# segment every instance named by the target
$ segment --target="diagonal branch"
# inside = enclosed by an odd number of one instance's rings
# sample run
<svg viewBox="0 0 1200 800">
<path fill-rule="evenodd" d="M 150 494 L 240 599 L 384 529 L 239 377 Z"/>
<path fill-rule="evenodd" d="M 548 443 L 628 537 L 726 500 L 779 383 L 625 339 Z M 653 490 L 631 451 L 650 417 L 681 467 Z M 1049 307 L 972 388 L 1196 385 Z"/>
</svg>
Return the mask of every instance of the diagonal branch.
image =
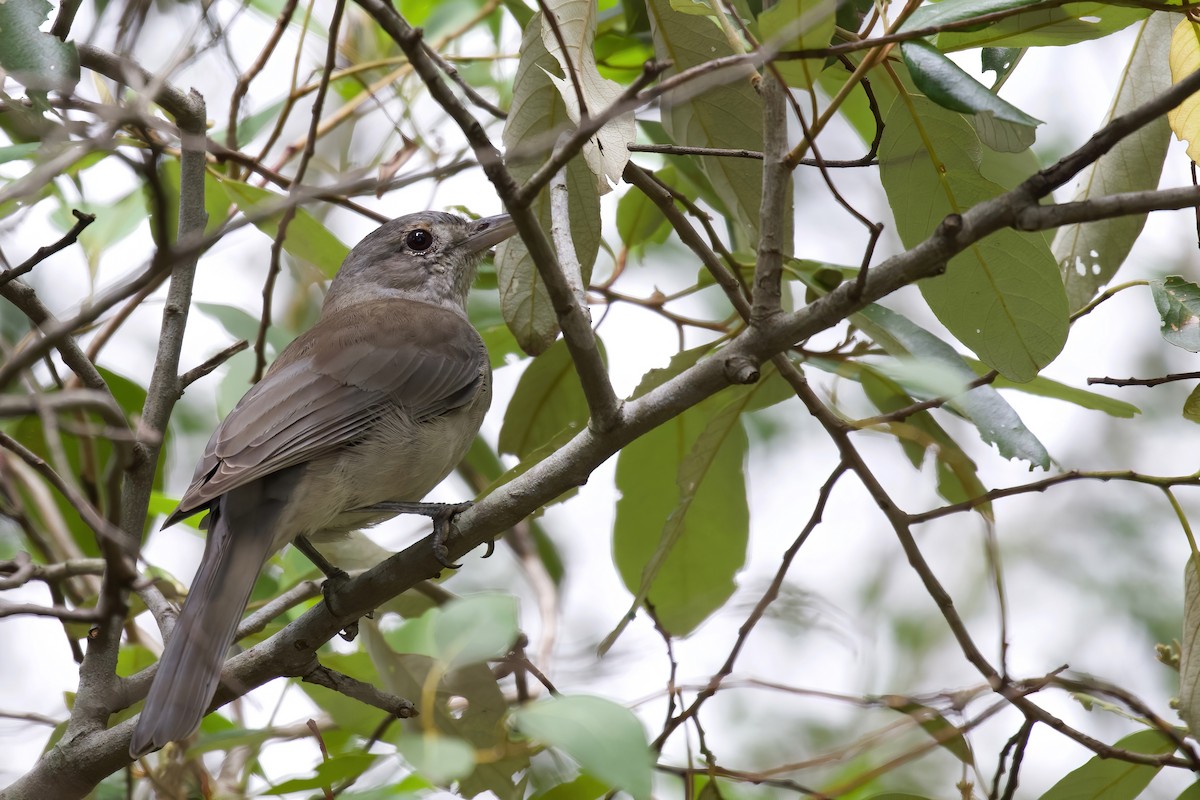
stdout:
<svg viewBox="0 0 1200 800">
<path fill-rule="evenodd" d="M 861 288 L 845 284 L 798 311 L 773 315 L 758 326 L 746 329 L 718 351 L 639 398 L 623 405 L 620 423 L 607 432 L 588 427 L 547 458 L 478 502 L 455 521 L 459 531 L 446 542 L 450 558 L 457 558 L 509 528 L 564 491 L 585 483 L 595 469 L 628 443 L 733 383 L 749 378 L 743 368 L 748 363 L 760 363 L 797 342 L 829 328 L 856 311 L 917 280 L 941 273 L 948 259 L 997 230 L 1015 225 L 1021 212 L 1037 203 L 1038 190 L 1068 180 L 1118 141 L 1200 88 L 1199 72 L 1162 96 L 1105 127 L 1088 144 L 1016 189 L 944 220 L 926 241 L 873 267 Z M 348 582 L 337 598 L 342 616 L 334 617 L 323 603 L 313 608 L 278 633 L 228 662 L 223 673 L 224 685 L 215 702 L 221 705 L 282 674 L 293 674 L 311 661 L 318 647 L 354 619 L 442 570 L 427 537 Z M 64 737 L 39 760 L 32 770 L 7 788 L 7 799 L 16 800 L 82 796 L 105 777 L 129 764 L 128 742 L 135 721 L 130 718 L 108 729 L 94 728 L 87 735 Z M 1181 758 L 1123 753 L 1069 728 L 1062 721 L 1022 696 L 1018 685 L 1003 692 L 1024 714 L 1065 732 L 1100 755 L 1139 759 L 1141 763 L 1187 765 Z M 149 670 L 123 681 L 122 701 L 128 706 L 144 695 L 149 685 Z M 379 0 L 362 0 L 367 7 Z"/>
</svg>

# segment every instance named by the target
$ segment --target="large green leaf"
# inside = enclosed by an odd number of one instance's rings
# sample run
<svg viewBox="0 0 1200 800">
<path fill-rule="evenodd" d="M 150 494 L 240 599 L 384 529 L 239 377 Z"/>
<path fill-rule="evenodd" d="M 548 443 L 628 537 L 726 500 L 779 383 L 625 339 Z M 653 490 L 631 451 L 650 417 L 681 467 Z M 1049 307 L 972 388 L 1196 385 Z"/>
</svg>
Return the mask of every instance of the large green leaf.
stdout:
<svg viewBox="0 0 1200 800">
<path fill-rule="evenodd" d="M 0 3 L 0 67 L 30 90 L 31 94 L 45 98 L 46 93 L 52 90 L 68 94 L 80 78 L 78 54 L 74 45 L 40 30 L 52 7 L 48 0 L 17 0 Z"/>
<path fill-rule="evenodd" d="M 1056 7 L 1032 9 L 967 31 L 940 33 L 935 41 L 943 52 L 984 46 L 1021 47 L 1071 45 L 1084 40 L 1105 36 L 1148 16 L 1147 10 L 1098 2 L 1079 2 Z M 978 17 L 988 14 L 1040 4 L 1038 0 L 955 0 L 950 2 L 924 4 L 907 19 L 901 30 L 915 30 Z"/>
<path fill-rule="evenodd" d="M 928 304 L 951 332 L 983 360 L 1014 381 L 1030 380 L 1061 351 L 1068 332 L 1067 302 L 1056 264 L 1042 236 L 1004 229 L 990 236 L 951 259 L 945 275 L 919 283 Z M 925 239 L 942 219 L 1001 193 L 1002 189 L 980 174 L 980 144 L 973 130 L 961 117 L 920 97 L 895 102 L 888 116 L 880 156 L 881 177 L 895 216 L 898 233 L 908 248 Z"/>
<path fill-rule="evenodd" d="M 653 760 L 641 722 L 627 709 L 603 698 L 585 695 L 559 695 L 521 708 L 513 714 L 514 724 L 519 732 L 539 742 L 556 748 L 573 758 L 588 773 L 615 789 L 622 790 L 639 799 L 651 797 Z"/>
<path fill-rule="evenodd" d="M 446 672 L 444 665 L 428 655 L 396 652 L 390 644 L 392 634 L 385 638 L 375 621 L 363 620 L 361 624 L 362 641 L 376 672 L 369 680 L 395 695 L 412 699 L 419 707 L 418 727 L 423 732 L 469 743 L 474 753 L 504 753 L 507 742 L 503 722 L 508 707 L 495 677 L 485 663 L 474 663 Z M 462 796 L 471 797 L 483 791 L 490 791 L 502 798 L 519 797 L 517 773 L 528 768 L 529 758 L 518 751 L 492 759 L 477 759 L 470 774 L 458 781 Z M 439 747 L 428 742 L 416 743 L 403 727 L 393 727 L 387 738 L 427 768 L 440 769 L 452 765 L 461 749 L 451 745 L 453 752 L 419 749 L 423 747 Z M 434 631 L 438 614 L 431 613 L 422 619 L 428 624 L 428 648 L 439 648 Z M 437 678 L 435 705 L 429 707 L 420 702 L 430 682 Z M 462 706 L 453 710 L 447 704 L 451 698 L 461 698 Z"/>
<path fill-rule="evenodd" d="M 778 39 L 782 50 L 803 50 L 823 48 L 829 44 L 834 31 L 837 8 L 843 4 L 825 0 L 778 0 L 772 6 L 764 10 L 759 18 L 759 31 L 761 40 L 766 42 Z M 775 67 L 790 86 L 807 89 L 811 88 L 817 76 L 827 65 L 826 59 L 805 59 L 794 61 L 776 61 Z"/>
<path fill-rule="evenodd" d="M 1147 216 L 1143 214 L 1063 226 L 1057 230 L 1051 247 L 1060 268 L 1071 310 L 1077 310 L 1087 304 L 1100 288 L 1111 280 L 1129 253 L 1144 226 Z M 1165 118 L 1159 117 L 1118 141 L 1104 156 L 1080 173 L 1074 201 L 1081 202 L 1104 195 L 1157 189 L 1170 141 L 1169 124 Z M 1170 71 L 1161 54 L 1169 47 L 1173 17 L 1166 13 L 1156 13 L 1142 24 L 1129 62 L 1122 74 L 1114 102 L 1106 122 L 1159 95 L 1171 85 Z"/>
<path fill-rule="evenodd" d="M 498 443 L 500 452 L 515 455 L 523 459 L 567 428 L 577 433 L 586 423 L 589 415 L 587 402 L 565 342 L 559 339 L 547 350 L 532 361 L 521 376 L 506 412 Z"/>
<path fill-rule="evenodd" d="M 283 248 L 289 255 L 311 264 L 327 277 L 334 276 L 350 250 L 306 209 L 298 208 L 287 228 Z M 256 227 L 271 238 L 276 237 L 283 212 L 279 210 L 287 200 L 285 196 L 243 182 L 221 178 L 217 181 L 227 200 L 253 219 Z"/>
<path fill-rule="evenodd" d="M 549 154 L 559 134 L 572 126 L 570 114 L 550 75 L 561 76 L 559 65 L 543 44 L 541 14 L 534 16 L 526 27 L 521 47 L 521 56 L 514 82 L 512 103 L 502 136 L 508 154 L 510 171 L 519 182 L 529 178 Z M 547 290 L 527 249 L 519 237 L 512 237 L 497 248 L 496 265 L 504 320 L 524 350 L 533 356 L 545 351 L 557 337 L 559 326 Z M 583 283 L 587 284 L 599 249 L 600 235 L 599 200 L 596 177 L 583 157 L 575 157 L 567 166 L 568 203 L 572 237 L 577 257 L 583 271 Z M 551 229 L 550 195 L 547 188 L 531 204 L 545 232 Z"/>
<path fill-rule="evenodd" d="M 663 125 L 676 145 L 757 150 L 762 147 L 762 104 L 750 82 L 753 70 L 747 66 L 744 70 L 732 70 L 732 80 L 699 92 L 691 85 L 663 95 Z M 733 53 L 729 43 L 711 19 L 675 11 L 666 0 L 649 0 L 647 4 L 657 59 L 673 63 L 669 75 Z M 700 160 L 703 171 L 740 228 L 753 234 L 750 244 L 757 240 L 761 199 L 762 162 L 748 159 L 706 157 Z"/>
<path fill-rule="evenodd" d="M 938 482 L 938 493 L 951 504 L 979 497 L 987 490 L 979 478 L 976 464 L 943 428 L 929 411 L 920 411 L 902 420 L 888 425 L 887 431 L 895 436 L 912 465 L 921 470 L 927 456 L 933 457 Z M 899 381 L 895 381 L 871 365 L 852 361 L 833 361 L 817 358 L 806 361 L 812 366 L 859 382 L 870 400 L 883 415 L 912 405 L 916 400 Z M 978 512 L 991 520 L 992 514 L 990 503 L 977 507 Z"/>
<path fill-rule="evenodd" d="M 743 470 L 747 441 L 740 414 L 764 404 L 784 399 L 790 392 L 778 392 L 782 380 L 765 377 L 750 387 L 734 387 L 707 400 L 640 437 L 620 452 L 615 479 L 622 496 L 617 505 L 613 542 L 614 559 L 625 585 L 635 596 L 635 606 L 648 599 L 664 629 L 681 636 L 690 632 L 727 600 L 735 588 L 734 577 L 744 563 L 748 535 L 749 517 Z M 641 395 L 692 365 L 705 352 L 703 348 L 678 354 L 666 369 L 653 370 L 645 376 L 636 393 Z"/>
<path fill-rule="evenodd" d="M 1035 129 L 1041 122 L 1003 100 L 926 41 L 914 40 L 903 44 L 900 49 L 915 86 L 930 99 L 947 109 L 974 115 L 987 123 L 983 130 L 989 131 L 989 143 L 994 149 L 1015 152 L 1028 148 L 1035 140 Z"/>
<path fill-rule="evenodd" d="M 1161 768 L 1148 765 L 1135 764 L 1117 759 L 1107 759 L 1096 756 L 1058 781 L 1051 789 L 1041 796 L 1041 800 L 1132 800 L 1140 795 Z M 1172 753 L 1175 749 L 1175 744 L 1158 730 L 1143 730 L 1127 736 L 1115 743 L 1116 748 L 1142 753 L 1157 754 Z"/>
</svg>

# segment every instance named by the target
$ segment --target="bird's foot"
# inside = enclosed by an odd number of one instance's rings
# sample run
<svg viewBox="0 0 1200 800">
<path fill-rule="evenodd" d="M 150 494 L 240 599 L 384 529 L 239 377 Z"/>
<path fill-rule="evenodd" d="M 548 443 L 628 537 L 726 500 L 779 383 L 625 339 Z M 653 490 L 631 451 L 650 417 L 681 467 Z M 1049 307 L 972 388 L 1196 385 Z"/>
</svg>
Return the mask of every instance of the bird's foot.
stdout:
<svg viewBox="0 0 1200 800">
<path fill-rule="evenodd" d="M 361 510 L 370 510 L 389 511 L 398 513 L 417 514 L 429 517 L 433 524 L 433 554 L 438 563 L 449 569 L 459 569 L 461 565 L 450 561 L 446 543 L 450 535 L 453 521 L 456 516 L 474 505 L 471 501 L 460 503 L 390 502 L 380 503 Z"/>
<path fill-rule="evenodd" d="M 300 552 L 304 555 L 325 575 L 326 579 L 322 584 L 321 589 L 323 600 L 332 615 L 339 618 L 344 615 L 337 610 L 336 596 L 342 588 L 350 579 L 348 574 L 328 561 L 313 545 L 305 536 L 298 536 L 293 543 Z M 358 631 L 358 624 L 356 620 L 342 630 L 339 635 L 346 641 L 352 641 L 356 638 Z"/>
</svg>

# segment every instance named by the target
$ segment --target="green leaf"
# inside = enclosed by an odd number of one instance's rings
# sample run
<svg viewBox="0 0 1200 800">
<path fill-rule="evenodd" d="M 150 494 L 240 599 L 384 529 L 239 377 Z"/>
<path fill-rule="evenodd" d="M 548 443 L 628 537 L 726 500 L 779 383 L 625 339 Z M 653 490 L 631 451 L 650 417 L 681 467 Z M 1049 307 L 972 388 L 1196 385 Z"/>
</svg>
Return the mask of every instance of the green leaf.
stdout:
<svg viewBox="0 0 1200 800">
<path fill-rule="evenodd" d="M 95 220 L 82 231 L 78 238 L 90 266 L 94 269 L 99 265 L 100 258 L 114 245 L 129 237 L 146 219 L 146 210 L 142 193 L 136 189 L 119 199 L 102 205 L 74 202 L 71 206 L 61 205 L 51 214 L 51 221 L 63 232 L 70 230 L 77 221 L 71 213 L 72 208 L 95 215 Z"/>
<path fill-rule="evenodd" d="M 478 594 L 454 600 L 439 609 L 434 609 L 427 613 L 433 616 L 432 636 L 436 647 L 436 657 L 453 668 L 503 657 L 511 649 L 519 634 L 516 599 L 510 595 Z"/>
<path fill-rule="evenodd" d="M 1162 322 L 1160 331 L 1162 336 L 1168 343 L 1192 352 L 1200 352 L 1200 286 L 1179 276 L 1168 276 L 1166 279 L 1150 281 L 1153 298 Z"/>
<path fill-rule="evenodd" d="M 1169 61 L 1172 82 L 1180 81 L 1200 67 L 1200 24 L 1191 19 L 1184 18 L 1175 27 L 1170 40 Z M 1167 112 L 1167 119 L 1171 129 L 1179 140 L 1188 142 L 1187 153 L 1192 160 L 1200 159 L 1200 106 L 1200 99 L 1194 94 Z"/>
<path fill-rule="evenodd" d="M 1087 304 L 1100 288 L 1112 279 L 1128 255 L 1144 226 L 1147 217 L 1143 214 L 1063 226 L 1056 231 L 1051 250 L 1059 266 L 1071 309 L 1075 311 Z M 1170 129 L 1167 120 L 1160 116 L 1117 142 L 1109 151 L 1079 174 L 1074 202 L 1084 202 L 1099 196 L 1156 189 L 1159 183 L 1170 140 Z M 1170 71 L 1161 54 L 1169 46 L 1173 16 L 1166 13 L 1156 13 L 1142 24 L 1129 63 L 1123 71 L 1114 101 L 1106 123 L 1165 91 L 1171 84 Z"/>
<path fill-rule="evenodd" d="M 555 785 L 545 791 L 533 796 L 530 800 L 598 800 L 609 792 L 608 785 L 585 773 L 581 773 L 573 780 Z"/>
<path fill-rule="evenodd" d="M 1041 796 L 1041 800 L 1133 800 L 1142 792 L 1159 771 L 1159 767 L 1135 764 L 1117 759 L 1104 759 L 1096 756 L 1058 781 L 1051 789 Z M 1143 730 L 1125 737 L 1116 743 L 1114 747 L 1135 752 L 1153 754 L 1164 754 L 1174 752 L 1175 746 L 1171 740 L 1157 730 Z"/>
<path fill-rule="evenodd" d="M 558 64 L 542 43 L 541 14 L 534 16 L 526 27 L 521 46 L 521 55 L 513 85 L 513 99 L 502 137 L 507 151 L 515 155 L 507 166 L 519 183 L 532 176 L 552 148 L 559 134 L 572 126 L 570 114 L 550 75 L 560 75 Z M 556 339 L 559 327 L 547 290 L 525 245 L 519 237 L 513 237 L 498 246 L 496 260 L 502 312 L 506 323 L 524 351 L 534 356 L 544 352 Z M 572 240 L 583 272 L 583 283 L 587 285 L 599 250 L 600 236 L 599 198 L 596 179 L 583 156 L 568 162 L 566 175 Z M 549 189 L 544 187 L 532 204 L 543 230 L 548 232 L 552 226 Z"/>
<path fill-rule="evenodd" d="M 42 145 L 40 142 L 30 142 L 28 143 L 18 144 L 2 147 L 0 147 L 0 164 L 7 163 L 18 160 L 24 160 L 29 158 L 37 152 Z"/>
<path fill-rule="evenodd" d="M 1016 67 L 1024 48 L 986 47 L 981 50 L 981 67 L 983 72 L 991 71 L 996 73 L 996 83 L 1003 81 L 1012 71 Z"/>
<path fill-rule="evenodd" d="M 402 736 L 397 743 L 397 748 L 406 761 L 421 775 L 436 784 L 445 784 L 470 774 L 475 766 L 475 750 L 469 743 L 461 739 L 435 734 Z"/>
<path fill-rule="evenodd" d="M 36 96 L 44 99 L 47 92 L 54 90 L 68 95 L 80 78 L 78 54 L 74 45 L 40 30 L 52 8 L 51 3 L 46 0 L 18 0 L 0 3 L 0 67 L 28 89 L 32 97 Z"/>
<path fill-rule="evenodd" d="M 508 709 L 507 702 L 497 683 L 497 679 L 486 664 L 478 663 L 463 666 L 448 673 L 430 657 L 393 652 L 374 621 L 365 620 L 361 624 L 363 645 L 378 673 L 371 680 L 392 694 L 415 699 L 425 696 L 431 681 L 440 677 L 436 685 L 437 702 L 431 707 L 421 706 L 420 730 L 440 733 L 445 738 L 462 740 L 470 744 L 474 751 L 498 753 L 508 750 L 506 733 L 503 721 Z M 516 755 L 481 760 L 470 774 L 459 780 L 459 792 L 466 797 L 472 797 L 482 791 L 491 791 L 498 797 L 512 797 L 519 780 L 516 775 L 530 766 L 528 756 L 518 751 Z M 397 745 L 410 736 L 395 731 L 388 738 Z M 452 714 L 447 704 L 451 698 L 458 698 L 459 706 Z"/>
<path fill-rule="evenodd" d="M 1020 458 L 1044 469 L 1050 468 L 1050 456 L 1044 446 L 1026 426 L 1019 416 L 992 386 L 980 386 L 949 402 L 946 406 L 971 420 L 985 442 L 995 445 L 1002 456 L 1009 459 Z M 879 305 L 871 305 L 854 315 L 852 321 L 892 355 L 910 354 L 916 357 L 937 360 L 960 369 L 967 381 L 972 380 L 971 369 L 951 346 L 898 313 Z"/>
<path fill-rule="evenodd" d="M 1200 423 L 1200 384 L 1189 393 L 1184 403 L 1182 410 L 1182 416 L 1190 421 Z"/>
<path fill-rule="evenodd" d="M 902 701 L 897 703 L 888 702 L 886 707 L 909 716 L 932 738 L 966 765 L 974 765 L 972 750 L 966 738 L 958 727 L 948 720 L 934 708 L 919 703 Z"/>
<path fill-rule="evenodd" d="M 691 86 L 664 94 L 661 101 L 664 128 L 675 145 L 756 150 L 762 145 L 762 104 L 750 82 L 755 71 L 747 66 L 737 78 L 699 93 Z M 665 0 L 651 0 L 647 3 L 656 57 L 673 65 L 665 77 L 720 57 L 734 54 L 730 44 L 710 19 L 678 12 Z M 700 161 L 702 171 L 732 216 L 735 231 L 749 232 L 748 242 L 736 241 L 738 245 L 757 241 L 761 198 L 762 162 L 757 160 L 703 157 Z M 791 220 L 790 207 L 785 218 Z"/>
<path fill-rule="evenodd" d="M 181 166 L 178 158 L 165 158 L 160 160 L 158 173 L 162 194 L 164 225 L 170 242 L 176 241 L 178 230 L 178 215 L 181 186 Z M 224 225 L 231 207 L 229 198 L 214 174 L 206 171 L 204 181 L 204 202 L 207 219 L 204 234 L 211 237 Z M 145 189 L 145 202 L 149 217 L 151 233 L 158 245 L 159 227 L 157 223 L 158 201 L 149 185 Z"/>
<path fill-rule="evenodd" d="M 901 422 L 892 422 L 887 425 L 888 432 L 894 435 L 914 467 L 921 469 L 928 454 L 935 459 L 939 494 L 949 502 L 955 503 L 978 497 L 987 491 L 979 478 L 976 464 L 942 427 L 929 411 L 920 411 Z M 901 384 L 889 378 L 869 364 L 811 358 L 806 362 L 811 366 L 861 382 L 866 395 L 883 415 L 912 405 L 916 401 Z M 989 519 L 993 518 L 990 502 L 976 507 L 976 511 Z"/>
<path fill-rule="evenodd" d="M 221 324 L 234 339 L 241 339 L 251 343 L 256 341 L 261 321 L 240 308 L 217 303 L 197 302 L 195 307 Z M 285 331 L 274 324 L 268 328 L 266 339 L 268 344 L 277 352 L 286 347 L 293 338 Z"/>
<path fill-rule="evenodd" d="M 589 417 L 587 402 L 565 342 L 560 339 L 530 363 L 522 375 L 507 409 L 498 440 L 499 452 L 512 454 L 523 459 L 567 429 L 574 434 L 583 428 Z"/>
<path fill-rule="evenodd" d="M 634 714 L 624 707 L 598 697 L 583 695 L 571 695 L 548 698 L 515 711 L 512 716 L 517 730 L 534 740 L 562 751 L 579 763 L 583 770 L 615 789 L 623 790 L 638 799 L 651 797 L 652 758 L 641 723 Z"/>
<path fill-rule="evenodd" d="M 320 763 L 311 777 L 285 780 L 262 793 L 268 795 L 280 795 L 314 789 L 331 788 L 348 780 L 359 776 L 375 763 L 378 756 L 364 753 L 352 753 L 330 757 Z"/>
<path fill-rule="evenodd" d="M 790 392 L 778 390 L 783 381 L 767 369 L 758 384 L 726 390 L 657 427 L 625 447 L 618 456 L 616 482 L 621 494 L 617 507 L 613 538 L 614 559 L 626 587 L 634 594 L 634 607 L 646 600 L 654 606 L 656 616 L 665 629 L 678 636 L 688 634 L 729 598 L 735 588 L 734 577 L 744 563 L 748 535 L 749 517 L 743 469 L 748 444 L 740 416 L 743 412 L 790 397 Z M 643 394 L 691 366 L 708 348 L 700 348 L 677 355 L 666 369 L 653 370 L 644 377 L 635 394 Z"/>
<path fill-rule="evenodd" d="M 618 233 L 624 246 L 631 249 L 639 247 L 651 241 L 661 241 L 669 235 L 670 225 L 657 205 L 638 189 L 631 188 L 622 195 L 618 202 L 616 220 Z M 669 165 L 655 173 L 657 178 L 668 185 L 673 185 L 677 179 L 676 171 L 673 166 Z"/>
<path fill-rule="evenodd" d="M 1010 16 L 968 31 L 941 33 L 936 38 L 937 47 L 946 52 L 977 47 L 1026 47 L 1056 45 L 1072 45 L 1084 40 L 1105 36 L 1148 16 L 1147 10 L 1098 2 L 1079 2 L 1051 8 L 1035 9 Z M 908 18 L 900 30 L 915 30 L 974 18 L 987 14 L 1039 4 L 1039 0 L 955 0 L 954 2 L 924 4 Z"/>
<path fill-rule="evenodd" d="M 759 18 L 759 29 L 761 41 L 778 40 L 784 50 L 802 50 L 822 48 L 828 46 L 833 35 L 837 8 L 841 4 L 826 0 L 779 0 L 772 6 L 764 10 Z M 805 59 L 790 61 L 778 61 L 773 63 L 789 86 L 811 90 L 816 75 L 826 67 L 826 59 Z"/>
<path fill-rule="evenodd" d="M 931 308 L 952 333 L 988 364 L 1016 382 L 1030 380 L 1061 351 L 1068 332 L 1067 302 L 1057 266 L 1042 236 L 1001 229 L 950 260 L 946 274 L 918 284 Z M 888 116 L 880 156 L 880 175 L 895 215 L 898 232 L 906 247 L 912 247 L 927 237 L 942 219 L 1000 194 L 1002 189 L 980 174 L 978 138 L 961 117 L 917 96 L 905 102 L 896 102 Z"/>
<path fill-rule="evenodd" d="M 1100 411 L 1117 418 L 1132 418 L 1142 412 L 1138 407 L 1126 402 L 1084 389 L 1067 385 L 1040 375 L 1031 381 L 1023 383 L 1016 383 L 999 376 L 990 384 L 997 389 L 1011 389 L 1031 395 L 1055 399 L 1071 403 L 1085 409 Z M 986 365 L 973 359 L 964 359 L 977 375 L 982 375 L 989 371 Z"/>
<path fill-rule="evenodd" d="M 974 115 L 987 120 L 987 127 L 993 147 L 1009 153 L 1027 149 L 1035 140 L 1035 129 L 1041 122 L 1000 98 L 926 41 L 914 40 L 902 44 L 901 51 L 915 86 L 930 99 L 945 108 Z"/>
<path fill-rule="evenodd" d="M 299 207 L 287 228 L 283 249 L 290 255 L 314 266 L 327 277 L 333 277 L 348 254 L 350 249 L 335 236 L 307 210 Z M 262 188 L 229 179 L 217 179 L 229 202 L 235 204 L 248 217 L 254 220 L 253 224 L 272 239 L 276 238 L 283 211 L 279 210 L 287 201 L 286 197 Z"/>
<path fill-rule="evenodd" d="M 1197 561 L 1194 554 L 1187 561 L 1184 572 L 1185 597 L 1182 618 L 1179 670 L 1179 713 L 1194 737 L 1200 726 L 1200 585 L 1197 571 Z"/>
</svg>

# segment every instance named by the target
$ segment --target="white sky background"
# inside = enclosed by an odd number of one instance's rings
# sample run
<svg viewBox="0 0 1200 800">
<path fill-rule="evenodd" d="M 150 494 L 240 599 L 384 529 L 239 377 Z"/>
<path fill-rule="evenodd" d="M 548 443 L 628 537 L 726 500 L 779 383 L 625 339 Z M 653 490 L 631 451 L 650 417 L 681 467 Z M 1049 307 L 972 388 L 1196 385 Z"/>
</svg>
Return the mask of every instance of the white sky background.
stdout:
<svg viewBox="0 0 1200 800">
<path fill-rule="evenodd" d="M 1166 701 L 1176 690 L 1175 675 L 1154 661 L 1153 643 L 1122 607 L 1132 601 L 1166 619 L 1179 614 L 1186 543 L 1161 494 L 1144 487 L 1080 483 L 996 504 L 1010 606 L 1010 668 L 1014 675 L 1033 677 L 1065 664 L 1130 688 L 1170 719 Z M 789 573 L 788 586 L 806 618 L 763 622 L 750 640 L 735 674 L 853 695 L 934 691 L 979 683 L 937 618 L 931 629 L 939 644 L 923 664 L 904 663 L 892 622 L 900 617 L 925 626 L 936 610 L 903 558 L 891 529 L 855 481 L 840 482 L 824 520 Z M 610 537 L 615 496 L 610 460 L 573 499 L 550 510 L 543 521 L 567 560 L 559 644 L 550 671 L 561 690 L 595 692 L 626 703 L 657 695 L 667 679 L 663 645 L 642 618 L 631 627 L 602 665 L 591 648 L 618 620 L 630 600 L 611 565 Z M 761 415 L 783 432 L 753 451 L 747 470 L 753 533 L 738 596 L 695 635 L 676 644 L 682 682 L 702 683 L 725 658 L 742 620 L 777 567 L 779 556 L 806 521 L 817 489 L 837 460 L 832 445 L 794 400 Z M 1197 468 L 1191 438 L 1200 433 L 1177 415 L 1190 385 L 1113 391 L 1147 412 L 1133 423 L 1008 391 L 1005 395 L 1062 466 L 1181 474 Z M 1036 150 L 1056 157 L 1086 141 L 1104 117 L 1132 41 L 1132 29 L 1096 42 L 1030 51 L 1003 91 L 1006 99 L 1043 121 Z M 1079 387 L 1094 375 L 1141 376 L 1196 369 L 1193 357 L 1162 342 L 1148 289 L 1121 294 L 1075 326 L 1065 352 L 1043 374 Z M 796 737 L 794 718 L 839 724 L 857 711 L 840 704 L 759 691 L 726 691 L 709 702 L 704 719 L 713 750 L 746 754 L 721 765 L 749 770 L 809 758 L 821 749 Z M 0 627 L 0 709 L 66 716 L 63 693 L 75 689 L 76 669 L 57 623 L 10 617 Z M 989 658 L 995 659 L 997 614 L 983 559 L 983 527 L 976 517 L 957 515 L 918 529 L 919 541 Z M 195 300 L 236 305 L 256 315 L 271 242 L 255 229 L 230 236 L 205 256 L 198 271 Z M 647 369 L 664 365 L 677 345 L 673 326 L 636 308 L 616 306 L 601 327 L 617 392 L 627 395 Z M 797 253 L 807 258 L 858 264 L 865 239 L 863 229 L 832 203 L 814 171 L 797 179 Z M 1195 217 L 1185 211 L 1153 215 L 1120 280 L 1178 273 L 1197 280 Z M 431 195 L 426 185 L 365 202 L 391 215 L 463 204 L 483 215 L 501 210 L 493 192 L 477 169 L 448 180 Z M 914 472 L 888 437 L 859 434 L 855 439 L 890 491 L 910 511 L 938 505 L 931 471 Z M 144 384 L 150 372 L 161 310 L 161 291 L 138 311 L 104 353 L 102 365 Z M 491 588 L 517 592 L 524 600 L 524 623 L 536 645 L 539 634 L 532 596 L 502 544 L 490 562 L 473 555 L 446 585 L 459 594 Z M 1022 796 L 1035 796 L 1088 754 L 1039 725 L 1023 767 Z M 36 268 L 33 281 L 52 310 L 69 314 L 90 280 L 81 254 L 71 248 Z M 859 211 L 888 225 L 875 262 L 898 250 L 886 201 L 874 170 L 835 171 L 838 188 Z M 695 260 L 678 249 L 629 267 L 621 291 L 642 295 L 692 282 Z M 48 728 L 0 719 L 0 787 L 28 769 L 43 747 Z M 179 526 L 151 537 L 145 558 L 182 577 L 190 575 L 203 547 L 190 529 Z M 981 444 L 971 429 L 939 417 L 978 462 L 986 486 L 1014 485 L 1037 477 Z M 41 209 L 0 226 L 4 252 L 15 263 L 58 236 Z M 1047 692 L 1036 698 L 1058 716 L 1109 742 L 1133 727 L 1113 715 L 1087 711 L 1066 696 Z M 210 117 L 223 127 L 232 78 L 201 60 L 173 78 L 177 87 L 195 86 L 208 100 Z M 152 246 L 146 225 L 105 255 L 95 285 L 106 288 L 143 263 Z M 182 369 L 199 363 L 232 341 L 221 325 L 194 311 L 185 342 Z M 263 767 L 275 779 L 308 774 L 318 756 L 311 742 L 268 747 Z M 138 51 L 147 67 L 170 59 L 170 46 L 188 39 L 175 20 L 153 17 Z M 1016 714 L 1005 711 L 971 737 L 989 780 L 1001 745 L 1020 725 Z M 112 160 L 87 174 L 88 200 L 119 199 L 133 186 L 125 169 Z M 233 48 L 243 69 L 255 55 L 271 23 L 249 11 L 233 29 Z M 496 400 L 483 430 L 493 443 L 520 367 L 496 372 Z M 219 372 L 189 388 L 184 404 L 215 421 Z M 401 520 L 377 528 L 380 543 L 396 549 L 424 530 L 420 520 Z M 336 208 L 326 221 L 350 245 L 375 224 Z M 858 155 L 861 146 L 846 130 L 836 126 L 824 135 L 826 158 Z M 180 493 L 203 441 L 194 441 L 190 455 L 177 446 L 168 492 Z M 940 332 L 911 287 L 885 301 Z M 870 414 L 853 389 L 814 372 L 821 385 L 854 413 Z M 1185 153 L 1174 145 L 1164 175 L 1165 186 L 1190 183 Z M 271 713 L 282 682 L 255 693 L 246 710 L 253 721 Z M 311 712 L 292 689 L 277 722 L 304 720 Z M 282 86 L 291 64 L 277 57 L 256 87 Z M 303 75 L 323 60 L 325 42 L 309 39 Z M 662 723 L 659 699 L 638 707 L 652 732 Z M 1152 787 L 1155 796 L 1173 797 L 1187 780 L 1177 775 Z M 433 499 L 462 500 L 468 490 L 451 478 Z M 5 595 L 12 601 L 49 602 L 38 586 Z M 616 242 L 613 195 L 605 203 L 605 239 Z M 354 144 L 392 133 L 359 125 Z M 276 99 L 252 91 L 244 107 L 255 111 Z M 1063 580 L 1068 562 L 1092 583 Z M 460 52 L 486 52 L 488 42 L 467 40 Z M 1194 497 L 1178 493 L 1193 519 L 1200 518 Z M 930 794 L 954 796 L 953 777 Z M 295 35 L 289 32 L 278 53 L 294 53 Z M 842 137 L 854 143 L 847 154 L 829 145 Z M 519 38 L 514 25 L 505 22 L 512 53 Z M 86 3 L 75 30 L 90 30 Z M 944 766 L 951 757 L 939 751 L 926 758 Z M 612 266 L 602 250 L 597 275 Z M 976 53 L 958 61 L 975 71 Z M 897 718 L 877 711 L 875 725 Z M 1130 596 L 1133 584 L 1155 590 Z M 670 760 L 684 763 L 678 745 Z"/>
</svg>

